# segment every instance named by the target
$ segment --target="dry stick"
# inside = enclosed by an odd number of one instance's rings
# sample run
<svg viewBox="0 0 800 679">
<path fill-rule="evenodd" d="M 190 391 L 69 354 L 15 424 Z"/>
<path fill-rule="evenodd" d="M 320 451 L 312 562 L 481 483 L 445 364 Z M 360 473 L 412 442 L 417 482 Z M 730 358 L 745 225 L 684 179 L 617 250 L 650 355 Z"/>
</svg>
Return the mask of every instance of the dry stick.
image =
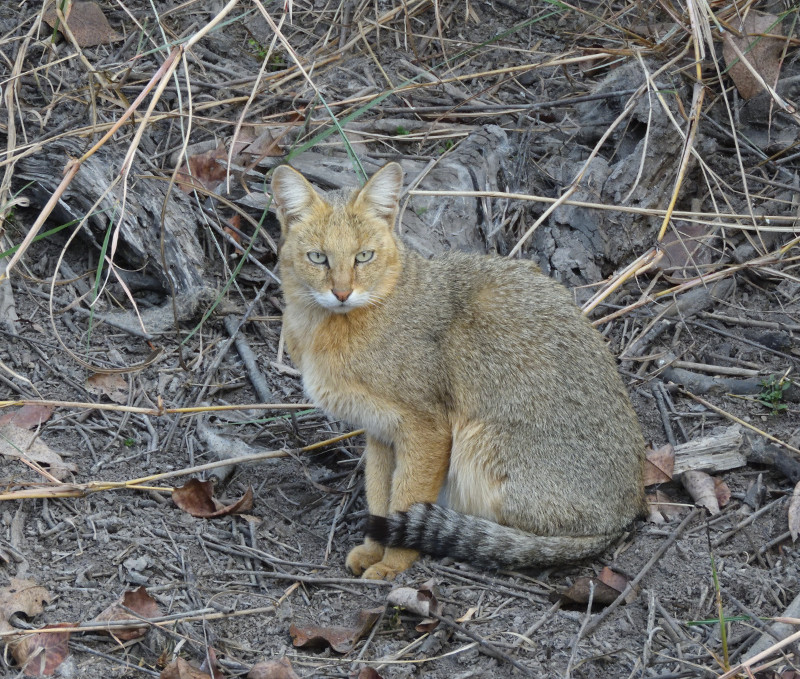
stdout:
<svg viewBox="0 0 800 679">
<path fill-rule="evenodd" d="M 800 455 L 800 449 L 793 446 L 763 431 L 726 411 L 714 405 L 702 398 L 692 393 L 681 388 L 680 393 L 691 398 L 701 404 L 719 414 L 743 426 L 789 450 Z"/>
<path fill-rule="evenodd" d="M 591 617 L 592 608 L 595 590 L 595 582 L 590 579 L 589 586 L 589 593 L 586 611 L 579 629 L 575 637 L 565 673 L 565 679 L 570 679 L 573 665 L 577 656 L 579 643 L 582 637 Z"/>
<path fill-rule="evenodd" d="M 488 655 L 509 663 L 522 672 L 525 676 L 532 677 L 538 676 L 529 668 L 502 651 L 479 635 L 468 629 L 454 620 L 431 611 L 427 614 L 478 643 L 479 647 Z"/>
<path fill-rule="evenodd" d="M 203 412 L 248 410 L 302 410 L 315 408 L 315 404 L 307 403 L 296 404 L 288 403 L 264 403 L 244 405 L 231 405 L 201 406 L 170 408 L 151 408 L 99 403 L 32 399 L 21 399 L 19 400 L 0 401 L 0 409 L 11 407 L 30 405 L 87 409 L 124 412 L 148 415 L 156 417 L 172 414 L 191 414 Z"/>
<path fill-rule="evenodd" d="M 193 474 L 223 466 L 291 456 L 292 453 L 309 452 L 364 433 L 363 429 L 354 431 L 291 451 L 286 450 L 268 451 L 218 461 L 183 469 L 166 472 L 123 482 L 96 481 L 80 484 L 62 484 L 56 487 L 46 488 L 33 488 L 28 490 L 0 493 L 0 501 L 42 497 L 83 497 L 88 494 L 101 491 L 127 489 L 152 490 L 171 493 L 172 488 L 162 487 L 145 488 L 142 484 Z"/>
<path fill-rule="evenodd" d="M 213 609 L 204 609 L 186 614 L 186 613 L 173 614 L 151 618 L 137 617 L 113 621 L 90 621 L 82 623 L 74 627 L 51 627 L 36 629 L 17 629 L 13 632 L 0 633 L 0 639 L 18 636 L 27 636 L 37 634 L 86 632 L 102 630 L 129 629 L 149 625 L 155 627 L 162 627 L 173 623 L 206 621 L 251 615 L 258 615 L 275 612 L 275 606 L 262 607 L 228 612 L 220 612 Z M 132 616 L 136 614 L 128 609 Z"/>
<path fill-rule="evenodd" d="M 758 662 L 770 656 L 786 646 L 791 644 L 800 639 L 800 630 L 790 636 L 775 644 L 764 651 L 741 663 L 718 677 L 717 679 L 729 679 L 747 670 Z M 775 622 L 785 622 L 789 624 L 799 624 L 800 620 L 791 618 L 776 618 Z"/>
<path fill-rule="evenodd" d="M 523 246 L 541 224 L 548 218 L 550 214 L 567 200 L 578 188 L 590 164 L 595 158 L 610 135 L 630 114 L 638 103 L 638 99 L 645 90 L 644 86 L 640 86 L 629 99 L 627 105 L 617 118 L 609 126 L 595 146 L 580 170 L 567 189 L 556 201 L 551 204 L 518 241 L 509 253 L 508 257 L 511 258 L 518 254 Z"/>
<path fill-rule="evenodd" d="M 590 163 L 597 155 L 607 139 L 616 128 L 628 117 L 635 107 L 639 98 L 648 85 L 644 84 L 638 88 L 630 98 L 623 111 L 610 125 L 592 150 L 587 159 L 568 189 L 546 210 L 526 232 L 512 249 L 507 257 L 511 258 L 516 255 L 525 243 L 540 225 L 555 209 L 566 201 L 577 189 Z M 688 48 L 686 48 L 676 57 L 662 67 L 656 74 L 660 73 L 683 57 Z"/>
<path fill-rule="evenodd" d="M 443 191 L 414 189 L 407 191 L 409 195 L 444 197 L 457 197 L 480 198 L 485 197 L 518 200 L 547 203 L 555 203 L 561 199 L 548 196 L 498 191 Z M 643 208 L 574 200 L 566 200 L 561 204 L 592 209 L 615 211 L 646 216 L 663 216 L 667 214 L 667 209 Z M 764 223 L 758 225 L 758 230 L 791 233 L 795 233 L 796 229 L 793 225 L 797 220 L 796 215 L 757 215 Z M 743 219 L 750 219 L 750 215 L 735 213 L 708 213 L 692 211 L 675 210 L 671 213 L 673 218 L 704 223 L 711 223 L 723 216 L 732 220 Z M 753 226 L 732 223 L 719 224 L 727 228 L 743 230 L 756 230 Z M 771 227 L 767 222 L 785 221 L 790 226 L 782 227 Z"/>
<path fill-rule="evenodd" d="M 694 143 L 699 126 L 700 114 L 704 98 L 705 90 L 702 84 L 700 69 L 700 61 L 697 62 L 698 82 L 694 84 L 692 105 L 690 114 L 691 124 L 690 130 L 685 142 L 678 174 L 669 204 L 657 237 L 657 242 L 661 242 L 665 235 L 683 183 L 689 159 L 692 154 Z M 697 37 L 695 37 L 695 46 L 697 51 Z"/>
<path fill-rule="evenodd" d="M 67 164 L 65 176 L 42 210 L 26 236 L 8 263 L 5 272 L 0 275 L 0 283 L 4 280 L 25 252 L 52 211 L 84 161 L 96 152 L 128 119 L 135 111 L 156 83 L 167 71 L 178 55 L 179 49 L 175 48 L 159 69 L 153 76 L 137 98 L 119 119 L 94 146 L 79 159 L 70 159 Z"/>
<path fill-rule="evenodd" d="M 14 111 L 15 96 L 26 55 L 32 38 L 40 28 L 42 17 L 40 12 L 33 23 L 17 52 L 16 58 L 3 95 L 6 110 L 8 114 L 6 126 L 7 146 L 7 154 L 11 157 L 16 147 L 16 129 Z M 5 170 L 2 182 L 0 186 L 0 204 L 4 204 L 6 194 L 10 191 L 14 170 L 14 163 L 9 163 Z"/>
<path fill-rule="evenodd" d="M 790 249 L 800 242 L 800 238 L 794 238 L 776 251 L 762 256 L 744 263 L 728 266 L 721 270 L 710 274 L 703 274 L 689 281 L 651 295 L 654 300 L 664 296 L 675 295 L 701 285 L 705 285 L 732 275 L 738 271 L 762 267 L 767 264 L 779 262 L 781 257 Z M 593 321 L 593 325 L 597 326 L 624 315 L 636 309 L 648 304 L 653 300 L 645 298 L 615 311 L 600 319 Z M 756 230 L 766 231 L 770 229 L 757 227 Z M 744 231 L 749 230 L 744 227 L 736 227 Z M 672 216 L 677 217 L 679 212 L 675 211 Z M 746 215 L 736 215 L 736 217 L 746 218 Z M 739 341 L 749 341 L 738 337 Z M 715 332 L 721 332 L 717 328 Z"/>
<path fill-rule="evenodd" d="M 562 604 L 561 598 L 559 599 L 534 623 L 514 642 L 513 646 L 516 648 L 522 645 L 522 643 L 527 642 L 532 643 L 530 637 L 530 636 L 547 622 L 560 608 Z"/>
<path fill-rule="evenodd" d="M 783 497 L 774 500 L 748 516 L 731 529 L 720 535 L 711 543 L 712 548 L 716 549 L 732 536 L 740 530 L 753 523 L 758 518 L 765 513 L 773 509 L 775 505 L 783 502 Z"/>
<path fill-rule="evenodd" d="M 32 242 L 78 171 L 83 162 L 96 152 L 133 114 L 154 86 L 162 80 L 166 82 L 177 67 L 179 55 L 197 42 L 210 31 L 238 4 L 238 0 L 230 0 L 224 8 L 207 24 L 183 45 L 176 46 L 136 99 L 104 136 L 77 160 L 71 159 L 67 164 L 65 176 L 42 210 L 19 247 L 6 266 L 6 271 L 0 274 L 0 282 L 5 280 Z M 120 174 L 127 177 L 131 158 L 143 133 L 143 126 L 149 121 L 147 116 L 140 125 Z M 151 114 L 158 97 L 154 97 L 149 108 Z M 160 84 L 160 91 L 163 91 L 164 84 Z"/>
<path fill-rule="evenodd" d="M 695 507 L 687 516 L 667 539 L 639 572 L 634 579 L 630 581 L 623 592 L 605 609 L 586 625 L 584 631 L 584 635 L 589 635 L 619 606 L 649 571 L 680 536 L 688 525 L 701 511 L 699 508 Z"/>
</svg>

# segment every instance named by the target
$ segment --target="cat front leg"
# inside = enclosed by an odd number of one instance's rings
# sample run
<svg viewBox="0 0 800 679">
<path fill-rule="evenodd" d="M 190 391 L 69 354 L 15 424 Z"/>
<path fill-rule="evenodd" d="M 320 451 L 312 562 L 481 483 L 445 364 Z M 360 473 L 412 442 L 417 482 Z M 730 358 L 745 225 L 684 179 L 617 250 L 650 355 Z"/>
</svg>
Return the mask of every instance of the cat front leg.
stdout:
<svg viewBox="0 0 800 679">
<path fill-rule="evenodd" d="M 365 459 L 365 488 L 368 507 L 371 514 L 382 516 L 386 516 L 389 510 L 392 478 L 395 465 L 395 454 L 393 449 L 377 439 L 367 434 L 366 438 Z M 354 575 L 360 575 L 374 564 L 380 561 L 384 555 L 384 547 L 371 539 L 367 538 L 364 543 L 352 549 L 349 553 L 346 560 L 346 566 Z"/>
<path fill-rule="evenodd" d="M 450 431 L 431 422 L 405 423 L 404 430 L 395 444 L 395 465 L 391 485 L 391 495 L 388 509 L 389 513 L 407 511 L 412 504 L 436 502 L 448 471 L 452 439 Z M 410 567 L 419 556 L 418 550 L 386 546 L 382 558 L 365 570 L 363 578 L 392 580 L 399 573 Z"/>
</svg>

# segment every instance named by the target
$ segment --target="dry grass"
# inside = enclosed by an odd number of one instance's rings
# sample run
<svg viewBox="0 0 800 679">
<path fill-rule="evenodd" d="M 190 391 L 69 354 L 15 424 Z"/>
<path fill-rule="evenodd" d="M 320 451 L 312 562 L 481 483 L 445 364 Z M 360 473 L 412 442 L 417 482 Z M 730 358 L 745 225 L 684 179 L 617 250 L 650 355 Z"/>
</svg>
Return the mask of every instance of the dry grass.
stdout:
<svg viewBox="0 0 800 679">
<path fill-rule="evenodd" d="M 660 321 L 664 302 L 727 278 L 759 292 L 785 281 L 798 284 L 797 160 L 793 145 L 777 135 L 762 146 L 741 135 L 739 95 L 720 65 L 721 43 L 759 3 L 499 3 L 498 18 L 471 0 L 314 1 L 271 4 L 231 0 L 212 16 L 206 3 L 188 1 L 163 12 L 158 5 L 121 0 L 104 8 L 124 35 L 122 43 L 83 48 L 74 34 L 58 39 L 42 19 L 49 2 L 2 8 L 0 85 L 4 104 L 0 160 L 0 310 L 7 310 L 6 342 L 16 341 L 30 329 L 17 320 L 13 303 L 4 307 L 3 285 L 31 318 L 50 320 L 44 339 L 59 342 L 58 365 L 129 377 L 131 388 L 126 406 L 61 395 L 83 385 L 42 380 L 45 369 L 22 371 L 0 361 L 0 410 L 26 401 L 53 406 L 75 428 L 102 410 L 108 429 L 122 431 L 132 418 L 149 428 L 160 417 L 171 423 L 157 443 L 161 451 L 194 432 L 192 414 L 283 407 L 239 399 L 235 404 L 204 403 L 225 396 L 225 355 L 242 325 L 274 296 L 276 244 L 266 229 L 271 219 L 263 191 L 273 166 L 311 152 L 347 154 L 354 174 L 364 177 L 364 163 L 402 156 L 427 161 L 406 195 L 409 211 L 416 197 L 480 199 L 505 255 L 535 257 L 535 240 L 566 208 L 583 210 L 599 223 L 627 215 L 651 226 L 648 239 L 623 261 L 606 262 L 607 274 L 585 283 L 593 289 L 583 308 L 622 347 L 629 346 Z M 174 211 L 191 210 L 216 289 L 188 319 L 176 310 L 174 324 L 152 329 L 140 298 L 127 284 L 123 224 L 130 219 L 129 196 L 156 184 L 168 186 L 156 221 L 165 242 L 165 218 Z M 516 172 L 507 176 L 505 190 L 438 191 L 415 188 L 481 124 L 498 124 L 514 137 Z M 643 133 L 638 174 L 622 196 L 605 195 L 588 181 L 597 159 L 613 163 L 627 131 L 657 117 L 681 140 L 662 185 L 669 188 L 645 205 L 633 195 L 644 188 L 646 151 L 659 141 Z M 129 480 L 42 485 L 9 474 L 1 499 L 82 497 L 102 489 L 157 491 L 150 483 L 236 463 L 227 459 Z M 214 162 L 227 173 L 218 189 L 197 188 L 179 204 L 180 170 L 199 142 L 225 143 L 227 155 Z M 85 198 L 73 223 L 60 224 L 79 174 L 101 151 L 110 164 L 108 185 Z M 300 400 L 295 374 L 285 363 L 277 333 L 261 337 L 272 389 Z M 289 444 L 299 431 L 269 430 L 281 446 L 266 457 L 336 445 L 341 439 L 319 413 L 304 435 L 320 441 L 303 446 Z M 734 45 L 737 56 L 768 93 L 767 114 L 798 122 L 796 106 L 761 76 L 750 51 Z M 21 163 L 52 152 L 56 188 L 44 197 L 16 177 Z M 574 106 L 607 97 L 615 116 L 591 137 L 581 137 Z M 713 238 L 714 259 L 697 264 L 689 256 L 678 274 L 664 266 L 665 244 L 673 234 L 671 250 Z M 780 68 L 794 73 L 796 7 L 782 14 Z M 597 92 L 596 83 L 630 63 L 640 70 L 636 86 L 623 92 Z M 91 256 L 76 253 L 97 212 L 111 204 L 115 211 Z M 113 310 L 125 310 L 138 320 L 138 331 L 109 337 L 98 320 Z M 275 146 L 245 163 L 238 147 L 266 130 L 274 133 Z M 581 159 L 568 182 L 548 175 L 559 155 Z M 654 360 L 643 360 L 632 385 L 648 384 L 662 370 Z M 213 312 L 236 316 L 236 332 L 223 342 Z M 160 372 L 186 382 L 168 396 Z M 59 156 L 64 142 L 76 142 L 83 152 L 76 157 Z M 342 511 L 351 504 L 341 499 L 329 533 L 328 552 Z M 70 319 L 80 309 L 88 320 L 88 332 L 81 332 Z M 724 677 L 756 671 L 749 662 L 724 671 Z M 711 410 L 741 422 L 728 408 L 701 400 Z M 392 130 L 376 130 L 382 119 L 408 121 Z M 225 206 L 244 217 L 245 226 L 228 223 Z M 244 274 L 254 268 L 265 283 L 258 290 Z M 785 299 L 775 311 L 796 312 L 797 299 Z M 790 450 L 781 436 L 747 425 Z M 56 225 L 66 230 L 39 240 L 44 228 Z M 559 144 L 536 144 L 536 135 L 558 138 Z M 676 229 L 676 223 L 695 227 L 691 237 Z M 169 271 L 165 244 L 161 242 L 161 266 Z M 96 469 L 108 455 L 92 450 Z M 720 160 L 722 139 L 734 149 Z"/>
</svg>

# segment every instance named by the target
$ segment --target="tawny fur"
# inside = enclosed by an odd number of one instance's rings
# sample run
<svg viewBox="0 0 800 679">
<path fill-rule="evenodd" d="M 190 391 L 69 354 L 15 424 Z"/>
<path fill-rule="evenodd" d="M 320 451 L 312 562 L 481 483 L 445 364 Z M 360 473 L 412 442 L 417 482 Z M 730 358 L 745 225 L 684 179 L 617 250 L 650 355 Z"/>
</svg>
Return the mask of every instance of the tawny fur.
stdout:
<svg viewBox="0 0 800 679">
<path fill-rule="evenodd" d="M 399 165 L 391 162 L 355 193 L 322 196 L 300 175 L 284 165 L 275 171 L 271 185 L 283 231 L 279 265 L 285 299 L 284 330 L 288 351 L 301 372 L 308 395 L 328 413 L 366 430 L 366 495 L 372 519 L 367 540 L 346 558 L 351 571 L 369 578 L 391 578 L 414 563 L 419 549 L 489 566 L 545 565 L 584 558 L 603 550 L 644 508 L 642 477 L 644 444 L 637 418 L 603 339 L 584 318 L 562 286 L 545 276 L 531 262 L 462 254 L 427 260 L 407 249 L 393 230 L 403 178 Z M 438 501 L 450 508 L 445 511 L 426 505 Z"/>
</svg>

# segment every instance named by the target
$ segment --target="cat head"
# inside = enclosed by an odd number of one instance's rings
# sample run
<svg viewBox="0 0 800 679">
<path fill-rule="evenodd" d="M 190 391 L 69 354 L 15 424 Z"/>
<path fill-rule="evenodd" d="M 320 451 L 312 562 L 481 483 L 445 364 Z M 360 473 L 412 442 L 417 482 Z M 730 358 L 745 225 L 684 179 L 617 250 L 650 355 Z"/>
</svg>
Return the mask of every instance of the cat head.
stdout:
<svg viewBox="0 0 800 679">
<path fill-rule="evenodd" d="M 280 269 L 285 296 L 304 303 L 314 304 L 335 313 L 346 313 L 358 308 L 379 304 L 394 286 L 400 271 L 400 247 L 393 233 L 404 172 L 397 163 L 389 163 L 374 175 L 365 185 L 348 196 L 335 195 L 322 197 L 302 175 L 285 165 L 277 167 L 273 174 L 271 187 L 282 232 L 280 255 Z"/>
</svg>

